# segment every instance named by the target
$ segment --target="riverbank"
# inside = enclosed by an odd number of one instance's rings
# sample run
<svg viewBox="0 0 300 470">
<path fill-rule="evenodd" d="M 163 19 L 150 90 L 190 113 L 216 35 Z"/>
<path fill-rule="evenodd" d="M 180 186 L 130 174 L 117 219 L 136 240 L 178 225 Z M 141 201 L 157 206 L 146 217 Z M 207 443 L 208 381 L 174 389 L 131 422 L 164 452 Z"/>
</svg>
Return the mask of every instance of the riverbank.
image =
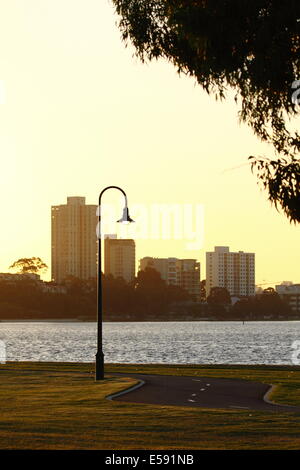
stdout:
<svg viewBox="0 0 300 470">
<path fill-rule="evenodd" d="M 243 324 L 255 322 L 282 322 L 286 321 L 291 322 L 300 322 L 300 317 L 298 318 L 294 318 L 254 319 L 243 320 L 241 319 L 227 319 L 205 318 L 193 319 L 187 318 L 175 320 L 165 319 L 153 319 L 150 321 L 143 319 L 139 320 L 133 319 L 120 319 L 104 320 L 103 323 L 161 323 L 159 322 L 170 323 L 174 322 L 187 323 L 192 321 L 195 322 L 224 322 L 243 323 Z M 0 319 L 0 323 L 96 323 L 98 320 L 86 319 L 68 318 L 62 319 L 45 318 L 41 319 Z"/>
<path fill-rule="evenodd" d="M 106 380 L 96 383 L 94 379 L 94 364 L 82 363 L 44 363 L 20 362 L 0 364 L 0 399 L 6 405 L 1 408 L 0 419 L 0 449 L 211 449 L 298 449 L 300 444 L 299 435 L 299 413 L 270 413 L 262 411 L 210 409 L 128 403 L 106 400 L 107 396 L 128 388 L 137 382 L 132 378 L 113 376 L 117 372 L 128 373 L 137 372 L 147 374 L 151 373 L 178 376 L 207 377 L 240 379 L 277 385 L 271 399 L 283 404 L 299 405 L 300 368 L 285 366 L 239 366 L 129 365 L 106 365 Z"/>
</svg>

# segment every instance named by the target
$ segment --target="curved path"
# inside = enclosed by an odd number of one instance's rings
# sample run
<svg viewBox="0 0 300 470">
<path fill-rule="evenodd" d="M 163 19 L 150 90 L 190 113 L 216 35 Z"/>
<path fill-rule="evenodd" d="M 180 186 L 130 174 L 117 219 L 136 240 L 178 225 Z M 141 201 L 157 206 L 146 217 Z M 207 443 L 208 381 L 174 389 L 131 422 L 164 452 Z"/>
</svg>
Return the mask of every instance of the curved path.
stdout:
<svg viewBox="0 0 300 470">
<path fill-rule="evenodd" d="M 222 379 L 199 377 L 151 375 L 145 374 L 115 373 L 112 375 L 119 375 L 136 378 L 141 382 L 139 386 L 119 394 L 115 394 L 109 397 L 110 399 L 127 402 L 164 405 L 187 406 L 198 407 L 217 408 L 238 409 L 280 412 L 300 412 L 300 407 L 284 405 L 278 405 L 265 401 L 264 397 L 270 389 L 271 385 L 250 381 L 234 379 Z"/>
</svg>

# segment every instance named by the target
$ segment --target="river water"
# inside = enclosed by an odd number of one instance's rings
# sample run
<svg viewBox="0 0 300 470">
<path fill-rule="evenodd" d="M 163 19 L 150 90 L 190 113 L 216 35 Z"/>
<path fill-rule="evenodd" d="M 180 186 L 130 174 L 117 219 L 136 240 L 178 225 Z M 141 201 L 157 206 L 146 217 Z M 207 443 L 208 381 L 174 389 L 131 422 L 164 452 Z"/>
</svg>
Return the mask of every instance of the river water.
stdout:
<svg viewBox="0 0 300 470">
<path fill-rule="evenodd" d="M 300 341 L 300 321 L 290 322 L 279 321 L 275 322 L 211 322 L 108 322 L 103 324 L 103 348 L 106 362 L 120 363 L 224 364 L 295 364 L 295 341 Z M 0 341 L 6 352 L 6 361 L 49 361 L 90 362 L 94 361 L 96 350 L 96 322 L 0 322 Z"/>
</svg>

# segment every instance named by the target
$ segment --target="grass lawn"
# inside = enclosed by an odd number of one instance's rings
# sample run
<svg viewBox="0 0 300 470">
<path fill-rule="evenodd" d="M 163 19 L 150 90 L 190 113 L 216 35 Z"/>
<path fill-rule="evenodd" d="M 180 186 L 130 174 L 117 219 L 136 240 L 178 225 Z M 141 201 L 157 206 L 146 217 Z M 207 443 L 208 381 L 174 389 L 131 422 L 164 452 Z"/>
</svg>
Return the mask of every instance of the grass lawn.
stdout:
<svg viewBox="0 0 300 470">
<path fill-rule="evenodd" d="M 94 364 L 60 363 L 43 363 L 21 362 L 0 365 L 0 396 L 1 404 L 0 427 L 0 449 L 113 449 L 117 450 L 130 449 L 300 449 L 300 414 L 287 412 L 281 413 L 272 413 L 244 410 L 228 410 L 135 404 L 105 400 L 106 396 L 129 387 L 136 383 L 135 379 L 112 376 L 113 372 L 131 372 L 213 377 L 236 378 L 259 381 L 277 385 L 271 399 L 279 403 L 299 405 L 300 367 L 268 366 L 214 366 L 106 365 L 106 380 L 102 382 L 94 382 Z"/>
</svg>

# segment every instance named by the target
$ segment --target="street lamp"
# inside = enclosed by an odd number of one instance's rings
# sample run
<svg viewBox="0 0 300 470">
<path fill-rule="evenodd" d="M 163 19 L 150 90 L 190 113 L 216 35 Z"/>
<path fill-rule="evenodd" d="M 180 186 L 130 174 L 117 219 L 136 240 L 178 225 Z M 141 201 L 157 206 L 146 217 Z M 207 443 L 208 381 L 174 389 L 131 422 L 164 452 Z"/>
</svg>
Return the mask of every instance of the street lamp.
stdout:
<svg viewBox="0 0 300 470">
<path fill-rule="evenodd" d="M 97 351 L 96 356 L 95 379 L 96 381 L 104 379 L 104 359 L 102 339 L 102 325 L 103 321 L 102 300 L 102 281 L 101 258 L 101 199 L 104 192 L 109 189 L 116 189 L 122 192 L 124 196 L 125 200 L 125 206 L 123 210 L 123 214 L 121 218 L 116 222 L 123 223 L 129 223 L 134 222 L 129 215 L 126 193 L 119 187 L 115 186 L 108 186 L 102 190 L 99 196 L 98 215 L 98 228 L 97 232 L 98 240 L 98 271 L 97 294 Z"/>
</svg>

